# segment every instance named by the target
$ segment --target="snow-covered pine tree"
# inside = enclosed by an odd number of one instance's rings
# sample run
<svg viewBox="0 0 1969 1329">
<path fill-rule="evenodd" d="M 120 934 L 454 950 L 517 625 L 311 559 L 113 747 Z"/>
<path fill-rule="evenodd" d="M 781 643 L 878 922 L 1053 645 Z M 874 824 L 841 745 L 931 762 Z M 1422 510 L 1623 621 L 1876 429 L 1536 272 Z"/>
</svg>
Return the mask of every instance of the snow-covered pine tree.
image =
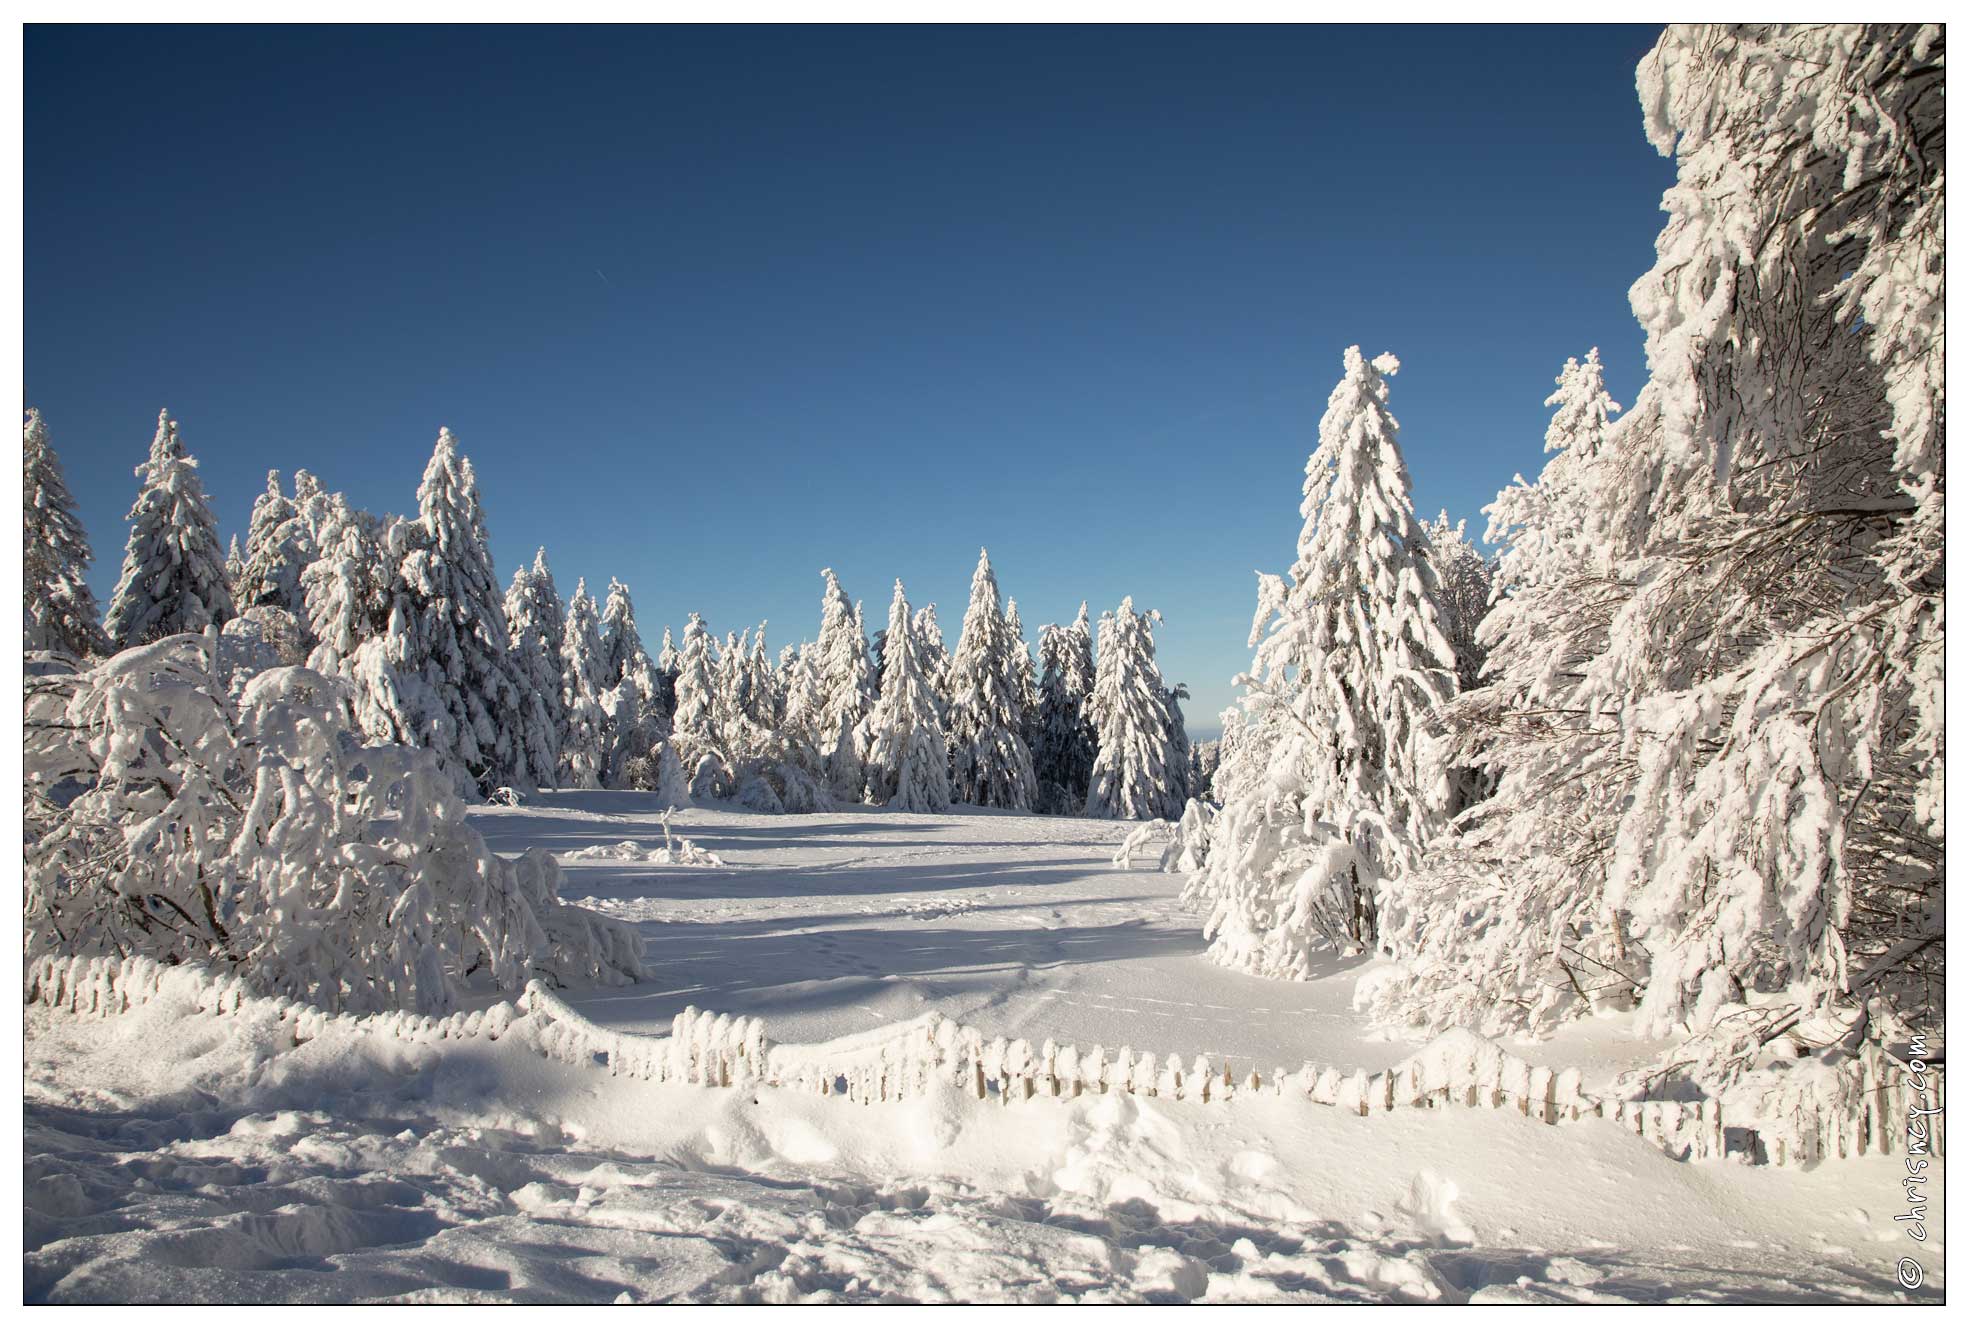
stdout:
<svg viewBox="0 0 1969 1329">
<path fill-rule="evenodd" d="M 384 554 L 384 522 L 350 506 L 342 493 L 327 496 L 321 507 L 315 559 L 302 572 L 303 609 L 309 638 L 314 642 L 308 667 L 323 673 L 349 675 L 358 647 L 385 631 L 392 605 L 394 574 Z"/>
<path fill-rule="evenodd" d="M 1038 791 L 1038 811 L 1061 815 L 1080 815 L 1085 809 L 1098 742 L 1089 710 L 1095 675 L 1092 638 L 1085 601 L 1075 622 L 1069 626 L 1047 625 L 1041 628 L 1039 651 L 1041 675 L 1033 757 Z"/>
<path fill-rule="evenodd" d="M 655 680 L 657 687 L 657 706 L 663 716 L 668 717 L 673 716 L 676 708 L 675 686 L 680 664 L 680 655 L 673 641 L 671 629 L 665 625 L 661 645 L 655 660 Z"/>
<path fill-rule="evenodd" d="M 826 692 L 818 664 L 819 652 L 817 644 L 809 642 L 796 648 L 790 645 L 782 648 L 777 669 L 779 693 L 783 700 L 780 728 L 791 738 L 811 749 L 824 776 L 826 762 L 820 755 Z"/>
<path fill-rule="evenodd" d="M 824 760 L 829 788 L 839 802 L 859 801 L 867 784 L 858 733 L 874 707 L 879 679 L 871 662 L 859 604 L 851 608 L 831 567 L 821 571 L 825 583 L 815 665 L 822 699 L 814 730 L 815 747 Z"/>
<path fill-rule="evenodd" d="M 1492 1034 L 1547 1031 L 1558 1021 L 1600 1005 L 1628 1003 L 1637 994 L 1623 920 L 1606 904 L 1606 855 L 1633 778 L 1630 760 L 1601 739 L 1586 668 L 1605 647 L 1611 617 L 1630 593 L 1618 570 L 1630 549 L 1608 499 L 1618 487 L 1611 438 L 1632 426 L 1610 423 L 1615 412 L 1596 350 L 1583 361 L 1568 359 L 1546 404 L 1556 408 L 1545 437 L 1550 459 L 1534 484 L 1518 476 L 1487 509 L 1490 540 L 1500 548 L 1491 607 L 1476 633 L 1488 677 L 1444 710 L 1451 761 L 1501 782 L 1403 881 L 1386 911 L 1383 946 L 1402 962 L 1361 993 L 1370 1010 L 1404 1024 L 1473 1027 Z M 1634 421 L 1653 415 L 1652 395 Z"/>
<path fill-rule="evenodd" d="M 359 648 L 357 671 L 363 688 L 362 721 L 373 738 L 431 748 L 463 795 L 483 795 L 503 786 L 529 784 L 521 743 L 524 693 L 512 669 L 503 601 L 495 580 L 475 474 L 449 430 L 442 428 L 418 490 L 419 517 L 398 527 L 396 546 L 387 551 L 396 570 L 391 613 L 384 635 Z"/>
<path fill-rule="evenodd" d="M 1319 947 L 1352 951 L 1374 945 L 1382 897 L 1442 826 L 1450 795 L 1448 776 L 1432 741 L 1433 713 L 1455 693 L 1455 665 L 1426 534 L 1416 519 L 1385 380 L 1398 366 L 1388 354 L 1369 361 L 1351 346 L 1319 427 L 1319 445 L 1307 462 L 1301 533 L 1290 581 L 1263 574 L 1251 639 L 1256 651 L 1243 702 L 1250 720 L 1218 781 L 1234 790 L 1213 826 L 1208 857 L 1190 898 L 1213 909 L 1206 930 L 1214 960 L 1266 977 L 1306 978 Z"/>
<path fill-rule="evenodd" d="M 1186 684 L 1179 683 L 1164 690 L 1169 718 L 1169 744 L 1174 757 L 1175 778 L 1172 782 L 1173 792 L 1184 802 L 1202 792 L 1193 782 L 1195 760 L 1181 704 L 1191 696 Z"/>
<path fill-rule="evenodd" d="M 736 745 L 737 778 L 736 799 L 758 811 L 806 813 L 825 809 L 833 804 L 826 789 L 824 766 L 804 720 L 790 717 L 791 702 L 781 675 L 768 657 L 765 622 L 760 624 L 738 662 L 739 684 L 735 695 L 736 733 L 743 736 Z M 782 657 L 790 669 L 796 657 L 783 652 Z"/>
<path fill-rule="evenodd" d="M 669 730 L 669 713 L 660 708 L 662 692 L 656 664 L 647 653 L 636 624 L 632 599 L 627 585 L 612 578 L 602 618 L 603 677 L 612 696 L 604 705 L 610 715 L 610 751 L 606 783 L 611 787 L 624 787 L 627 763 L 647 757 Z"/>
<path fill-rule="evenodd" d="M 132 523 L 119 581 L 106 617 L 105 630 L 118 650 L 184 632 L 198 632 L 231 619 L 235 613 L 215 523 L 197 472 L 197 463 L 183 448 L 176 422 L 161 410 L 147 463 L 135 469 L 143 484 L 127 519 Z"/>
<path fill-rule="evenodd" d="M 687 781 L 695 791 L 707 790 L 728 780 L 718 725 L 718 664 L 713 639 L 700 614 L 692 613 L 684 631 L 675 686 L 676 709 L 672 719 L 672 742 Z"/>
<path fill-rule="evenodd" d="M 278 470 L 268 471 L 266 489 L 253 504 L 244 556 L 245 561 L 237 604 L 240 610 L 270 604 L 305 619 L 306 611 L 302 578 L 304 570 L 316 558 L 315 534 L 298 501 L 283 494 Z M 296 494 L 312 503 L 320 498 L 318 486 L 306 472 L 296 472 Z"/>
<path fill-rule="evenodd" d="M 85 578 L 93 556 L 59 460 L 48 441 L 47 429 L 38 410 L 27 411 L 24 424 L 24 535 L 23 540 L 24 640 L 27 651 L 61 651 L 80 658 L 102 653 L 107 647 L 94 596 Z"/>
<path fill-rule="evenodd" d="M 255 498 L 251 511 L 244 554 L 245 570 L 238 585 L 236 604 L 240 609 L 262 603 L 285 604 L 283 597 L 291 588 L 285 585 L 283 561 L 271 555 L 275 532 L 295 511 L 293 502 L 283 493 L 280 472 L 271 468 L 267 473 L 265 490 Z"/>
<path fill-rule="evenodd" d="M 1142 820 L 1179 818 L 1183 812 L 1182 770 L 1170 741 L 1172 722 L 1165 688 L 1154 658 L 1153 624 L 1160 619 L 1155 611 L 1137 615 L 1128 596 L 1113 615 L 1103 615 L 1096 683 L 1089 710 L 1097 717 L 1098 749 L 1084 815 L 1101 818 Z"/>
<path fill-rule="evenodd" d="M 564 619 L 561 650 L 562 672 L 561 693 L 564 724 L 559 780 L 565 786 L 591 789 L 600 787 L 608 758 L 606 716 L 602 701 L 605 672 L 598 609 L 582 578 L 569 602 Z"/>
<path fill-rule="evenodd" d="M 717 735 L 719 756 L 734 781 L 740 764 L 753 746 L 745 702 L 747 663 L 750 652 L 750 628 L 735 634 L 727 633 L 719 644 L 715 665 L 710 728 Z"/>
<path fill-rule="evenodd" d="M 916 613 L 912 623 L 912 629 L 923 655 L 927 680 L 935 700 L 940 718 L 947 715 L 949 706 L 948 677 L 950 658 L 938 620 L 935 603 L 930 603 Z"/>
<path fill-rule="evenodd" d="M 1022 735 L 1030 752 L 1036 737 L 1038 714 L 1037 676 L 1032 655 L 1026 639 L 1016 599 L 1008 597 L 1006 602 L 1005 627 L 1012 654 L 1012 664 L 1024 727 Z"/>
<path fill-rule="evenodd" d="M 504 602 L 514 668 L 527 701 L 539 704 L 523 706 L 520 742 L 531 783 L 543 787 L 558 783 L 566 737 L 567 711 L 563 693 L 565 671 L 563 644 L 566 630 L 564 610 L 543 548 L 538 549 L 533 565 L 516 570 Z"/>
<path fill-rule="evenodd" d="M 240 602 L 240 598 L 245 586 L 245 562 L 238 535 L 230 536 L 224 567 L 228 589 L 236 605 Z"/>
<path fill-rule="evenodd" d="M 656 696 L 655 667 L 645 648 L 635 621 L 633 602 L 627 585 L 612 577 L 602 615 L 602 638 L 604 678 L 610 688 L 628 679 L 635 685 L 639 697 L 647 699 Z"/>
<path fill-rule="evenodd" d="M 1478 685 L 1485 655 L 1476 632 L 1489 606 L 1493 571 L 1490 563 L 1467 537 L 1462 519 L 1451 525 L 1446 509 L 1440 511 L 1437 520 L 1426 527 L 1431 557 L 1436 569 L 1441 603 L 1446 619 L 1446 633 L 1456 657 L 1459 690 L 1467 690 Z"/>
<path fill-rule="evenodd" d="M 1192 798 L 1208 800 L 1213 798 L 1212 785 L 1221 757 L 1221 740 L 1208 740 L 1192 745 L 1192 756 L 1190 785 Z"/>
<path fill-rule="evenodd" d="M 896 582 L 887 632 L 881 695 L 867 722 L 869 737 L 867 756 L 869 801 L 906 812 L 942 812 L 950 806 L 948 750 L 938 700 L 931 683 L 932 660 L 927 641 L 918 635 L 917 625 L 926 620 L 912 617 L 901 580 Z"/>
<path fill-rule="evenodd" d="M 1629 294 L 1648 337 L 1649 385 L 1592 458 L 1566 446 L 1534 485 L 1505 492 L 1495 510 L 1523 524 L 1509 535 L 1498 606 L 1484 623 L 1491 681 L 1451 711 L 1464 742 L 1504 772 L 1496 795 L 1465 818 L 1401 940 L 1402 978 L 1374 994 L 1384 1011 L 1426 1025 L 1484 1012 L 1492 1025 L 1546 1027 L 1612 993 L 1640 996 L 1639 1031 L 1697 1030 L 1707 1047 L 1682 1057 L 1712 1092 L 1776 1032 L 1813 1016 L 1827 1040 L 1895 1039 L 1938 1022 L 1943 962 L 1941 761 L 1943 217 L 1942 29 L 1916 25 L 1670 27 L 1637 75 L 1651 141 L 1679 165 L 1654 266 Z M 1571 529 L 1588 533 L 1582 558 L 1567 543 Z"/>
<path fill-rule="evenodd" d="M 1006 619 L 1001 613 L 998 587 L 986 551 L 981 549 L 958 646 L 947 671 L 950 700 L 946 723 L 952 774 L 952 797 L 958 802 L 1023 811 L 1030 810 L 1036 790 L 1031 757 L 1025 738 L 1023 642 L 1015 644 Z"/>
</svg>

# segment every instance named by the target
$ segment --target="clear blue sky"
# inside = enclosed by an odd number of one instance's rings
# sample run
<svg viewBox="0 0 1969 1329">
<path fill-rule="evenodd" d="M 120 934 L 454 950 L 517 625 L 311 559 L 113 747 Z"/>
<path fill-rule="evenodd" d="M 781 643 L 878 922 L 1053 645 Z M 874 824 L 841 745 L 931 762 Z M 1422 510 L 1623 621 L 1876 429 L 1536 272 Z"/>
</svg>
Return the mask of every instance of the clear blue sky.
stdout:
<svg viewBox="0 0 1969 1329">
<path fill-rule="evenodd" d="M 242 530 L 267 468 L 307 467 L 372 511 L 407 511 L 439 425 L 450 425 L 477 466 L 502 579 L 544 543 L 562 589 L 627 580 L 651 640 L 696 608 L 720 634 L 768 618 L 772 646 L 813 634 L 827 564 L 880 625 L 895 576 L 956 635 L 978 546 L 986 544 L 1029 629 L 1132 596 L 1166 615 L 1158 645 L 1166 677 L 1190 683 L 1192 732 L 1211 732 L 1242 668 L 1257 569 L 1284 572 L 1292 557 L 1302 467 L 1347 344 L 1401 356 L 1392 396 L 1421 511 L 1470 518 L 1517 472 L 1536 473 L 1551 381 L 1566 356 L 1600 345 L 1616 397 L 1629 402 L 1644 373 L 1625 289 L 1648 265 L 1670 167 L 1644 143 L 1631 72 L 1655 34 L 1629 27 L 1089 29 L 29 29 L 25 45 L 25 397 L 45 413 L 95 545 L 99 594 L 115 583 L 135 481 L 160 405 L 180 420 L 227 535 Z"/>
</svg>

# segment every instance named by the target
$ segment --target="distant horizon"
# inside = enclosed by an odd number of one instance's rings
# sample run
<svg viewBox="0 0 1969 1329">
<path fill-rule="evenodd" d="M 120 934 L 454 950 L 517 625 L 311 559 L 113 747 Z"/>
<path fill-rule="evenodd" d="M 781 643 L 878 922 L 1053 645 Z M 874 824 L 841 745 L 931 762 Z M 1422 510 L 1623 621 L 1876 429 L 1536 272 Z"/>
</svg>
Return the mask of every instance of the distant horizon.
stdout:
<svg viewBox="0 0 1969 1329">
<path fill-rule="evenodd" d="M 1563 360 L 1601 346 L 1614 396 L 1627 403 L 1646 372 L 1625 289 L 1648 265 L 1671 167 L 1645 143 L 1631 75 L 1655 28 L 625 30 L 82 28 L 29 25 L 25 52 L 26 404 L 42 410 L 97 554 L 90 581 L 105 605 L 117 579 L 135 476 L 160 405 L 180 421 L 226 538 L 241 535 L 267 469 L 305 469 L 364 509 L 405 514 L 440 424 L 476 463 L 501 585 L 544 544 L 561 593 L 623 579 L 650 641 L 700 611 L 720 636 L 767 621 L 772 647 L 813 638 L 826 566 L 876 626 L 897 576 L 956 640 L 978 547 L 986 546 L 1035 646 L 1040 626 L 1133 600 L 1163 613 L 1157 657 L 1167 682 L 1189 686 L 1189 733 L 1207 742 L 1247 665 L 1255 570 L 1284 572 L 1293 555 L 1301 474 L 1346 345 L 1402 358 L 1391 392 L 1422 518 L 1445 508 L 1479 538 L 1495 491 L 1541 465 L 1546 396 Z M 1387 102 L 1387 65 L 1396 52 L 1411 90 Z"/>
</svg>

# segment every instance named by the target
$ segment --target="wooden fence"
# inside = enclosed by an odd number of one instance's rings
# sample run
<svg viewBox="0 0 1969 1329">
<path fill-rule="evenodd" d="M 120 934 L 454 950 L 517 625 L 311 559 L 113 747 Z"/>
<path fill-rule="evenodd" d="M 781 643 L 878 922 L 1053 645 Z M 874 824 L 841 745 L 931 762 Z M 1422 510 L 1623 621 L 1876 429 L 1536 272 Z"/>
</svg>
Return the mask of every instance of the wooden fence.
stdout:
<svg viewBox="0 0 1969 1329">
<path fill-rule="evenodd" d="M 163 966 L 147 960 L 43 959 L 26 967 L 26 1000 L 81 1013 L 113 1015 L 165 995 L 201 1012 L 290 1021 L 297 1043 L 335 1029 L 422 1043 L 522 1034 L 543 1055 L 571 1065 L 657 1082 L 718 1088 L 767 1087 L 873 1105 L 947 1092 L 1007 1103 L 1113 1093 L 1226 1105 L 1257 1097 L 1287 1097 L 1360 1115 L 1459 1108 L 1499 1111 L 1554 1125 L 1595 1119 L 1610 1121 L 1680 1159 L 1800 1165 L 1857 1155 L 1904 1153 L 1911 1096 L 1903 1068 L 1873 1048 L 1831 1077 L 1788 1085 L 1750 1101 L 1616 1100 L 1584 1091 L 1579 1070 L 1533 1066 L 1483 1038 L 1453 1030 L 1394 1067 L 1374 1074 L 1328 1066 L 1237 1073 L 1227 1064 L 1141 1052 L 992 1037 L 932 1013 L 902 1026 L 818 1044 L 776 1044 L 758 1020 L 687 1009 L 674 1018 L 668 1038 L 599 1027 L 537 982 L 515 1003 L 437 1018 L 396 1012 L 369 1016 L 332 1015 L 285 999 L 250 996 L 239 983 L 191 966 Z M 1926 1116 L 1931 1154 L 1943 1156 L 1942 1115 Z M 1925 1107 L 1941 1107 L 1940 1071 L 1934 1070 Z"/>
</svg>

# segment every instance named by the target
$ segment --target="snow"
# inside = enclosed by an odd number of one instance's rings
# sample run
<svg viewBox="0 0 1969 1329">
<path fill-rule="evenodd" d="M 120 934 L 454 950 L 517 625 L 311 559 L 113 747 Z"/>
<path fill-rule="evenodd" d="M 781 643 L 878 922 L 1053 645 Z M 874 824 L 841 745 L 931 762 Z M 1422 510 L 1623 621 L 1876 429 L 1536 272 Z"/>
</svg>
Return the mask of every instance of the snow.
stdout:
<svg viewBox="0 0 1969 1329">
<path fill-rule="evenodd" d="M 158 999 L 112 1018 L 27 1009 L 24 1296 L 31 1301 L 476 1301 L 1277 1300 L 1527 1301 L 1895 1299 L 1892 1264 L 1910 1243 L 1892 1220 L 1898 1160 L 1876 1158 L 1806 1171 L 1676 1163 L 1609 1121 L 1549 1127 L 1506 1113 L 1470 1110 L 1396 1112 L 1367 1118 L 1285 1097 L 1210 1103 L 1109 1094 L 1005 1104 L 941 1093 L 873 1106 L 770 1088 L 659 1084 L 543 1057 L 544 1010 L 513 1020 L 497 1037 L 419 1039 L 392 1032 L 391 1018 L 319 1023 L 304 1039 L 260 1002 L 228 1014 L 204 1012 L 168 985 Z M 1941 1250 L 1923 1250 L 1930 1298 L 1941 1294 Z"/>
<path fill-rule="evenodd" d="M 468 820 L 502 854 L 537 846 L 555 855 L 563 867 L 562 899 L 640 925 L 653 982 L 569 997 L 584 1014 L 609 1027 L 662 1033 L 685 1006 L 765 1019 L 774 1039 L 808 1042 L 833 1038 L 937 1011 L 991 1035 L 1141 1049 L 1255 1065 L 1264 1073 L 1306 1062 L 1379 1071 L 1420 1046 L 1378 1033 L 1352 1007 L 1355 983 L 1369 968 L 1336 958 L 1310 982 L 1274 982 L 1220 967 L 1207 960 L 1199 916 L 1179 903 L 1181 876 L 1154 871 L 1154 856 L 1125 872 L 1112 865 L 1133 824 L 956 809 L 937 815 L 868 810 L 791 817 L 698 806 L 671 814 L 670 827 L 725 866 L 663 866 L 663 806 L 654 794 L 559 790 L 515 808 L 475 807 Z M 1581 1068 L 1590 1087 L 1652 1059 L 1666 1043 L 1631 1040 L 1609 1019 L 1585 1022 L 1552 1041 L 1509 1045 L 1526 1060 Z"/>
</svg>

